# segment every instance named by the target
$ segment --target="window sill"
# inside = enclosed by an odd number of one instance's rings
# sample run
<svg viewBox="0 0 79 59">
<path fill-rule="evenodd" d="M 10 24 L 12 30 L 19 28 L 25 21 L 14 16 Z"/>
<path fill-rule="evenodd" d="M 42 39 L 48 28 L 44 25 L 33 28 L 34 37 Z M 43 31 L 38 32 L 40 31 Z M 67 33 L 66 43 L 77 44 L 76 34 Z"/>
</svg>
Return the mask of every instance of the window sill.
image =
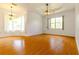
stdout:
<svg viewBox="0 0 79 59">
<path fill-rule="evenodd" d="M 62 29 L 50 29 L 53 30 L 64 30 Z"/>
</svg>

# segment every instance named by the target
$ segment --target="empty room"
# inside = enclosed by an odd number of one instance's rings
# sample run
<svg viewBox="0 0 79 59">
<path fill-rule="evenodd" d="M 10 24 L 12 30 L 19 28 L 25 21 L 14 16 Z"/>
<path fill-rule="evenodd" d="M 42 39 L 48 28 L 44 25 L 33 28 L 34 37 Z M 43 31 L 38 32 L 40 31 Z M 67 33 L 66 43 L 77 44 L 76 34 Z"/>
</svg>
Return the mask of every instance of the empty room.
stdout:
<svg viewBox="0 0 79 59">
<path fill-rule="evenodd" d="M 75 3 L 0 3 L 0 55 L 78 55 L 79 53 L 79 31 L 78 33 L 79 27 L 79 4 Z"/>
</svg>

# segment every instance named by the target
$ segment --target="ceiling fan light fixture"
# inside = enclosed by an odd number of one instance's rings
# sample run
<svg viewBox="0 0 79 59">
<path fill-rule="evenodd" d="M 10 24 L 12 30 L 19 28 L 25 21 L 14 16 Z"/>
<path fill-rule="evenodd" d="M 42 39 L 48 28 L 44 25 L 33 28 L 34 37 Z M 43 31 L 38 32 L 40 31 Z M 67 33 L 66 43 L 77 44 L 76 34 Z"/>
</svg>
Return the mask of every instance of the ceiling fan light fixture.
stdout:
<svg viewBox="0 0 79 59">
<path fill-rule="evenodd" d="M 48 7 L 48 3 L 46 3 L 46 9 L 44 14 L 47 15 L 49 14 Z"/>
<path fill-rule="evenodd" d="M 8 19 L 12 20 L 14 16 L 13 13 L 13 7 L 17 5 L 15 3 L 11 3 L 10 9 L 11 9 L 9 16 L 10 18 Z"/>
</svg>

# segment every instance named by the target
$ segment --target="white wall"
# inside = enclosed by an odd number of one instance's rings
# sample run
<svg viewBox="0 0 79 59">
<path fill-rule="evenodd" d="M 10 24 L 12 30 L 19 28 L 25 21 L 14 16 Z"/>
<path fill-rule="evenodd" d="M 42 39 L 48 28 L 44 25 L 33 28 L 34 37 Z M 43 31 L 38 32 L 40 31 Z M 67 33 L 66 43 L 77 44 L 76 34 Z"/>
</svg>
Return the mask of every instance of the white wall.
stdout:
<svg viewBox="0 0 79 59">
<path fill-rule="evenodd" d="M 63 12 L 57 13 L 53 15 L 49 15 L 49 19 L 53 17 L 60 16 L 64 16 L 64 30 L 59 30 L 51 29 L 47 29 L 47 20 L 46 20 L 44 15 L 43 20 L 43 32 L 46 33 L 55 34 L 64 35 L 71 36 L 75 36 L 75 14 L 74 9 L 72 10 L 65 11 Z"/>
<path fill-rule="evenodd" d="M 76 29 L 75 34 L 76 38 L 76 41 L 78 50 L 79 52 L 79 4 L 76 4 L 75 11 L 76 23 L 75 21 L 76 27 L 75 26 Z"/>
<path fill-rule="evenodd" d="M 28 17 L 27 20 L 28 18 L 27 23 L 27 35 L 35 35 L 43 33 L 42 32 L 42 15 L 41 15 L 34 11 L 30 10 L 28 10 L 28 15 L 27 13 Z"/>
<path fill-rule="evenodd" d="M 3 29 L 4 27 L 4 14 L 0 9 L 0 37 L 4 31 Z"/>
</svg>

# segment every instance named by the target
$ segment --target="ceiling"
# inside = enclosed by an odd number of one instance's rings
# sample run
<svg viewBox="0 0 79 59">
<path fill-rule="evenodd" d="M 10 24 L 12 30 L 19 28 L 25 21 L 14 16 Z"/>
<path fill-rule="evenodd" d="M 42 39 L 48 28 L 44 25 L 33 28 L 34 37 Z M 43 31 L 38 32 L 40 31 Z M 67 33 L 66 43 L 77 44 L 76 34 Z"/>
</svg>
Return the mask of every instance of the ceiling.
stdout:
<svg viewBox="0 0 79 59">
<path fill-rule="evenodd" d="M 55 12 L 60 12 L 72 9 L 74 9 L 75 5 L 75 3 L 50 3 L 49 6 L 49 10 L 51 14 Z M 24 3 L 26 4 L 19 4 L 22 6 L 26 8 L 31 9 L 37 11 L 37 12 L 42 14 L 43 16 L 46 9 L 46 7 L 45 3 L 26 3 L 28 4 Z"/>
<path fill-rule="evenodd" d="M 29 9 L 34 10 L 43 15 L 44 15 L 44 13 L 46 9 L 45 3 L 17 3 L 15 7 L 14 5 L 14 10 L 13 8 L 14 12 L 18 13 L 16 14 L 20 13 L 21 13 L 22 10 L 22 13 L 25 12 L 26 9 Z M 55 12 L 59 12 L 69 10 L 74 8 L 75 4 L 76 3 L 50 3 L 49 6 L 49 10 L 51 14 Z M 0 3 L 0 9 L 5 10 L 6 10 L 10 11 L 10 5 L 12 4 L 8 3 Z"/>
</svg>

